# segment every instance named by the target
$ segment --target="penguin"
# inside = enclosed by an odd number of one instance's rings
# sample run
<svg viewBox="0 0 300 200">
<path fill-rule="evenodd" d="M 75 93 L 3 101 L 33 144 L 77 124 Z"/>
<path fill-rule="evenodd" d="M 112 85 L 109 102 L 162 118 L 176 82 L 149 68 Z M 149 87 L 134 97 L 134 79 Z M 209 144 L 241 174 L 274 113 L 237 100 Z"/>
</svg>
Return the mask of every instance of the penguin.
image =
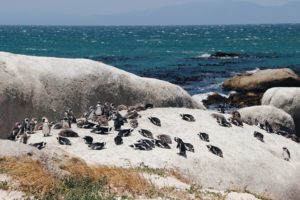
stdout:
<svg viewBox="0 0 300 200">
<path fill-rule="evenodd" d="M 255 131 L 254 133 L 254 137 L 261 141 L 262 142 L 264 142 L 264 135 L 262 133 Z"/>
<path fill-rule="evenodd" d="M 105 142 L 98 142 L 94 143 L 87 145 L 93 150 L 101 150 L 105 148 L 106 144 Z"/>
<path fill-rule="evenodd" d="M 161 148 L 167 149 L 171 149 L 170 145 L 169 144 L 164 142 L 160 140 L 154 139 L 154 141 L 155 145 Z"/>
<path fill-rule="evenodd" d="M 69 129 L 65 129 L 67 130 L 63 130 L 58 133 L 59 136 L 64 137 L 79 137 L 78 133 L 75 132 Z"/>
<path fill-rule="evenodd" d="M 177 142 L 177 147 L 175 147 L 179 149 L 179 151 L 178 155 L 185 157 L 187 157 L 186 152 L 187 151 L 186 146 L 181 138 L 176 137 L 175 136 L 174 141 Z"/>
<path fill-rule="evenodd" d="M 28 145 L 35 147 L 40 150 L 44 148 L 45 148 L 47 143 L 45 142 L 41 142 L 37 143 L 33 143 Z"/>
<path fill-rule="evenodd" d="M 160 127 L 161 126 L 161 122 L 160 119 L 159 119 L 156 117 L 150 117 L 147 119 L 151 120 L 149 121 L 155 125 Z"/>
<path fill-rule="evenodd" d="M 92 129 L 91 133 L 106 135 L 110 133 L 112 129 L 112 127 L 102 127 L 98 125 L 96 127 Z"/>
<path fill-rule="evenodd" d="M 283 147 L 283 151 L 282 154 L 283 158 L 285 161 L 289 161 L 291 157 L 290 154 L 289 150 L 285 147 Z"/>
<path fill-rule="evenodd" d="M 270 123 L 266 120 L 265 121 L 265 128 L 266 132 L 270 133 L 274 133 L 273 129 Z"/>
<path fill-rule="evenodd" d="M 118 145 L 122 145 L 123 144 L 123 140 L 122 136 L 117 135 L 114 139 L 115 144 Z"/>
<path fill-rule="evenodd" d="M 9 135 L 7 138 L 9 140 L 15 141 L 17 136 L 20 134 L 21 128 L 21 124 L 20 122 L 16 122 Z"/>
<path fill-rule="evenodd" d="M 55 129 L 62 129 L 62 123 L 60 122 L 56 123 L 55 123 L 52 128 Z"/>
<path fill-rule="evenodd" d="M 128 111 L 126 115 L 125 114 L 124 118 L 129 119 L 137 119 L 141 117 L 142 116 L 138 114 L 137 111 L 133 110 L 134 111 Z"/>
<path fill-rule="evenodd" d="M 134 129 L 138 127 L 138 121 L 135 119 L 131 120 L 130 119 L 130 123 L 129 121 L 131 127 Z"/>
<path fill-rule="evenodd" d="M 125 120 L 119 112 L 117 112 L 113 114 L 114 127 L 114 131 L 115 130 L 117 131 L 121 129 L 121 126 L 123 126 L 125 121 Z"/>
<path fill-rule="evenodd" d="M 243 123 L 241 118 L 241 114 L 237 111 L 233 111 L 235 112 L 232 112 L 231 121 L 231 123 L 237 126 L 243 127 Z"/>
<path fill-rule="evenodd" d="M 130 147 L 136 150 L 148 151 L 152 150 L 152 148 L 142 143 L 137 143 L 130 145 Z"/>
<path fill-rule="evenodd" d="M 192 122 L 196 121 L 195 120 L 194 116 L 193 116 L 189 114 L 180 114 L 181 118 L 186 121 Z"/>
<path fill-rule="evenodd" d="M 21 134 L 26 133 L 28 131 L 30 131 L 30 122 L 29 118 L 26 118 L 22 121 L 21 126 Z"/>
<path fill-rule="evenodd" d="M 157 138 L 163 142 L 163 143 L 172 144 L 172 140 L 170 136 L 165 134 L 160 134 L 162 135 L 158 135 Z"/>
<path fill-rule="evenodd" d="M 62 129 L 67 129 L 72 128 L 70 126 L 70 122 L 68 118 L 66 117 L 65 116 L 62 120 L 61 125 L 62 123 Z"/>
<path fill-rule="evenodd" d="M 223 158 L 223 153 L 221 149 L 215 146 L 211 145 L 206 145 L 209 151 L 214 154 L 222 158 Z"/>
<path fill-rule="evenodd" d="M 118 136 L 125 137 L 126 137 L 130 136 L 133 131 L 133 129 L 121 129 L 123 130 L 119 130 Z"/>
<path fill-rule="evenodd" d="M 71 145 L 71 141 L 67 138 L 59 136 L 58 138 L 57 136 L 58 143 L 61 145 Z"/>
<path fill-rule="evenodd" d="M 153 140 L 143 139 L 138 140 L 137 142 L 145 145 L 152 148 L 155 148 L 155 144 L 154 144 Z"/>
<path fill-rule="evenodd" d="M 85 142 L 85 144 L 92 144 L 93 142 L 93 137 L 89 136 L 87 136 L 83 137 L 83 138 Z"/>
<path fill-rule="evenodd" d="M 138 132 L 143 136 L 150 139 L 154 139 L 152 132 L 151 132 L 148 130 L 144 129 L 140 129 Z"/>
<path fill-rule="evenodd" d="M 148 104 L 145 104 L 145 109 L 153 109 L 154 107 L 154 105 L 150 103 L 146 103 Z"/>
<path fill-rule="evenodd" d="M 42 130 L 44 137 L 46 137 L 50 136 L 50 132 L 51 130 L 49 122 L 47 118 L 45 117 L 43 117 L 42 120 L 43 125 L 42 126 Z"/>
<path fill-rule="evenodd" d="M 198 135 L 202 141 L 209 142 L 210 142 L 209 135 L 206 133 L 202 132 L 201 131 Z"/>
<path fill-rule="evenodd" d="M 95 113 L 98 117 L 99 116 L 102 115 L 102 108 L 103 110 L 101 103 L 102 102 L 97 102 Z"/>
<path fill-rule="evenodd" d="M 31 136 L 27 133 L 23 133 L 25 134 L 22 134 L 20 138 L 20 142 L 24 143 L 22 144 L 27 144 L 28 141 L 30 137 Z"/>
<path fill-rule="evenodd" d="M 37 118 L 32 118 L 29 124 L 29 128 L 30 134 L 33 134 L 34 132 L 37 128 L 36 127 L 38 123 L 38 122 Z"/>
<path fill-rule="evenodd" d="M 185 146 L 187 151 L 194 152 L 195 152 L 194 147 L 192 144 L 188 143 L 184 143 Z"/>
</svg>

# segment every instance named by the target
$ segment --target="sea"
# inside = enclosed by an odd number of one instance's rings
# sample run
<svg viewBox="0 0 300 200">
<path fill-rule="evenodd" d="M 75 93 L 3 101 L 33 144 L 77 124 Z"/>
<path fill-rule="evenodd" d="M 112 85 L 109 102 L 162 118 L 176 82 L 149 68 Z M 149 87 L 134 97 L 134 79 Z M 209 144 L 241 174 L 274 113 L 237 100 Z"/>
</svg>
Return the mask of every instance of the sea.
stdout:
<svg viewBox="0 0 300 200">
<path fill-rule="evenodd" d="M 150 77 L 168 81 L 179 85 L 192 95 L 210 92 L 216 92 L 227 93 L 221 88 L 224 80 L 237 74 L 269 68 L 280 68 L 287 67 L 292 69 L 300 76 L 300 24 L 279 24 L 277 25 L 223 25 L 201 26 L 0 26 L 0 51 L 39 56 L 48 56 L 72 58 L 85 58 L 102 62 L 144 77 Z M 232 53 L 236 56 L 222 57 L 212 56 L 218 52 Z"/>
</svg>

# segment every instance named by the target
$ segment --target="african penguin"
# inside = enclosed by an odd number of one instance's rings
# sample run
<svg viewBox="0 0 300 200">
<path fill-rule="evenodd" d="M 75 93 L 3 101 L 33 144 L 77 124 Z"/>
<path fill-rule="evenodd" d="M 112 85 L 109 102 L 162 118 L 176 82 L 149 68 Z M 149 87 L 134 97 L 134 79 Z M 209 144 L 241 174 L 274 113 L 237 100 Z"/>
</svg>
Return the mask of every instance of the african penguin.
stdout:
<svg viewBox="0 0 300 200">
<path fill-rule="evenodd" d="M 123 144 L 123 140 L 122 136 L 117 135 L 114 139 L 114 141 L 116 145 L 120 145 Z"/>
<path fill-rule="evenodd" d="M 71 141 L 67 138 L 59 136 L 58 138 L 57 136 L 58 143 L 62 145 L 71 145 Z"/>
<path fill-rule="evenodd" d="M 157 138 L 163 142 L 163 143 L 172 144 L 172 140 L 170 136 L 165 134 L 160 134 L 162 135 L 158 135 Z"/>
<path fill-rule="evenodd" d="M 189 114 L 180 114 L 180 116 L 181 116 L 183 120 L 191 122 L 194 122 L 195 120 L 194 116 L 193 116 Z"/>
<path fill-rule="evenodd" d="M 40 150 L 44 148 L 45 148 L 47 143 L 45 142 L 40 142 L 38 143 L 33 143 L 28 145 L 30 145 L 34 147 L 35 147 Z"/>
<path fill-rule="evenodd" d="M 285 147 L 283 147 L 283 150 L 282 155 L 284 160 L 289 161 L 291 157 L 290 154 L 289 150 Z"/>
<path fill-rule="evenodd" d="M 148 120 L 149 118 L 150 122 L 157 126 L 161 126 L 161 122 L 160 119 L 159 119 L 156 117 L 149 117 Z"/>
<path fill-rule="evenodd" d="M 90 136 L 87 136 L 83 137 L 83 138 L 85 142 L 85 144 L 92 144 L 93 142 L 93 138 Z"/>
<path fill-rule="evenodd" d="M 264 142 L 264 135 L 262 133 L 255 131 L 254 133 L 254 137 L 261 141 L 262 142 Z"/>
<path fill-rule="evenodd" d="M 210 141 L 209 136 L 207 133 L 202 132 L 201 131 L 198 135 L 202 141 L 209 142 Z"/>
<path fill-rule="evenodd" d="M 133 129 L 121 129 L 123 130 L 119 130 L 118 136 L 125 137 L 126 137 L 130 136 L 133 131 Z"/>
<path fill-rule="evenodd" d="M 218 156 L 223 158 L 223 153 L 221 149 L 215 146 L 211 145 L 206 145 L 209 151 L 214 154 Z"/>
<path fill-rule="evenodd" d="M 143 136 L 150 139 L 154 139 L 152 132 L 151 132 L 148 130 L 144 129 L 140 129 L 138 132 Z"/>
<path fill-rule="evenodd" d="M 93 150 L 100 150 L 104 149 L 104 148 L 106 144 L 105 142 L 97 142 L 95 143 L 89 144 L 88 146 Z"/>
</svg>

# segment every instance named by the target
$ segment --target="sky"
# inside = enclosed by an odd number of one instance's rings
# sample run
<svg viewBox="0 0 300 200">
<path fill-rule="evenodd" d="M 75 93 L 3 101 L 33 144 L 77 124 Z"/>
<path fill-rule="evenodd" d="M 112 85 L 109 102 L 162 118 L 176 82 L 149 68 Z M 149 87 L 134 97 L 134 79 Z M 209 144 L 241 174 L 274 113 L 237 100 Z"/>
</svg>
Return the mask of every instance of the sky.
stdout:
<svg viewBox="0 0 300 200">
<path fill-rule="evenodd" d="M 7 25 L 190 25 L 213 24 L 250 24 L 273 23 L 300 23 L 300 0 L 0 0 L 0 24 Z"/>
</svg>

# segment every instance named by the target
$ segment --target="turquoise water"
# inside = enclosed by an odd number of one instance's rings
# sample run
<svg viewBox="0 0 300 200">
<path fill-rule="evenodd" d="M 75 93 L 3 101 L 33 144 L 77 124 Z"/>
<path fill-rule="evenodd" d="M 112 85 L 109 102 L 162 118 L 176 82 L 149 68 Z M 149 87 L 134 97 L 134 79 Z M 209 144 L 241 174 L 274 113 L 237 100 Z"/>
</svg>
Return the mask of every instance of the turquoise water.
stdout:
<svg viewBox="0 0 300 200">
<path fill-rule="evenodd" d="M 191 94 L 203 93 L 210 91 L 221 91 L 222 89 L 220 85 L 225 79 L 237 73 L 255 69 L 290 67 L 300 75 L 300 24 L 287 24 L 285 25 L 241 25 L 219 26 L 139 26 L 135 27 L 113 26 L 86 27 L 50 26 L 0 26 L 0 51 L 5 51 L 30 55 L 81 58 L 88 58 L 106 63 L 139 75 L 157 78 L 181 85 Z M 231 59 L 208 58 L 209 55 L 219 51 L 239 54 L 239 56 Z"/>
</svg>

